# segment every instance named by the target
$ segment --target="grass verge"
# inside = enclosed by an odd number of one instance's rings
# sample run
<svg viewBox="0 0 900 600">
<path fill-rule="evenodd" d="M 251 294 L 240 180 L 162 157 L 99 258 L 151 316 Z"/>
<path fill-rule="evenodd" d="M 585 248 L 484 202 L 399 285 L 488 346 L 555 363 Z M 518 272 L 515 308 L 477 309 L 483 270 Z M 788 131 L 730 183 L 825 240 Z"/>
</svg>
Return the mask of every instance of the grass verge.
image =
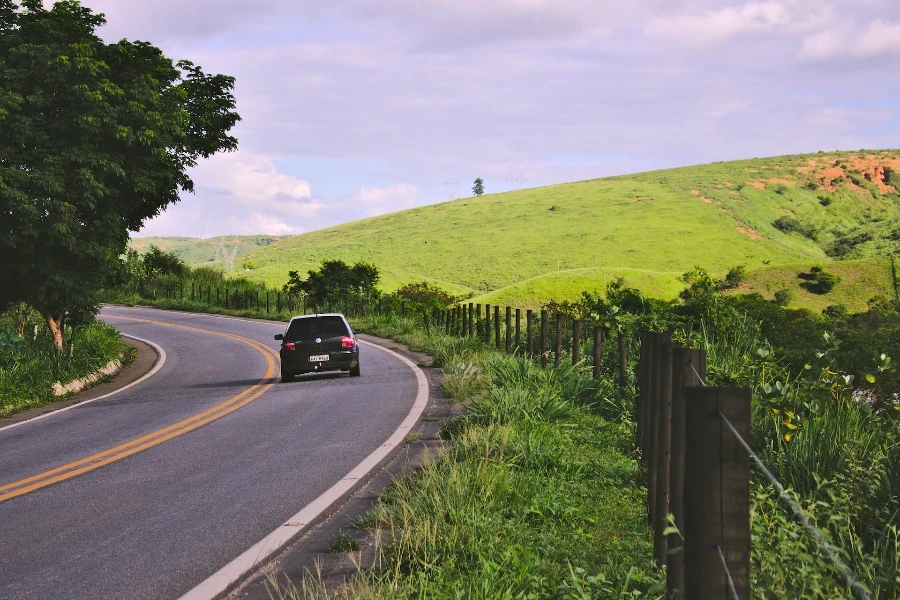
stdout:
<svg viewBox="0 0 900 600">
<path fill-rule="evenodd" d="M 446 453 L 409 478 L 398 480 L 381 496 L 373 512 L 357 525 L 390 531 L 390 542 L 378 550 L 378 567 L 371 571 L 360 570 L 355 580 L 339 594 L 358 598 L 580 598 L 663 597 L 664 586 L 660 571 L 652 565 L 650 534 L 643 509 L 645 492 L 638 483 L 638 466 L 632 451 L 633 425 L 627 418 L 614 423 L 598 413 L 597 386 L 587 371 L 569 365 L 543 370 L 525 359 L 498 354 L 475 341 L 428 333 L 400 319 L 358 320 L 355 325 L 368 333 L 390 337 L 433 355 L 446 374 L 442 387 L 452 400 L 468 405 L 468 416 L 446 423 L 441 434 L 454 442 Z M 296 586 L 275 585 L 274 596 L 284 598 L 320 597 L 335 592 L 307 582 Z"/>
</svg>

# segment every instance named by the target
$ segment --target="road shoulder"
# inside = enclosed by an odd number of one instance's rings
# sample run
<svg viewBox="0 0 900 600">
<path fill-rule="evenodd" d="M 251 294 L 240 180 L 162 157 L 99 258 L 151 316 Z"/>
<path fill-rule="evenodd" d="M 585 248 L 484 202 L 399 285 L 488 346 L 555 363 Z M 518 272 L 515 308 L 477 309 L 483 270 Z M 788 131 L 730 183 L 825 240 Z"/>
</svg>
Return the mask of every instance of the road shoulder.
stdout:
<svg viewBox="0 0 900 600">
<path fill-rule="evenodd" d="M 429 387 L 429 402 L 416 426 L 410 432 L 405 445 L 397 449 L 381 468 L 372 471 L 364 482 L 345 499 L 329 508 L 327 515 L 313 528 L 302 534 L 260 567 L 225 598 L 238 600 L 271 600 L 268 581 L 274 577 L 281 585 L 290 586 L 289 581 L 299 587 L 305 577 L 313 577 L 316 582 L 331 590 L 341 587 L 357 573 L 360 567 L 371 566 L 375 558 L 378 532 L 354 529 L 352 525 L 355 519 L 370 512 L 379 496 L 393 480 L 408 476 L 428 461 L 441 453 L 445 444 L 438 433 L 446 420 L 462 413 L 462 406 L 448 403 L 440 388 L 443 371 L 429 366 L 433 360 L 428 355 L 411 351 L 404 345 L 393 340 L 361 334 L 360 338 L 399 353 L 417 364 L 425 374 Z M 340 532 L 347 534 L 360 545 L 360 552 L 329 553 L 329 547 Z"/>
</svg>

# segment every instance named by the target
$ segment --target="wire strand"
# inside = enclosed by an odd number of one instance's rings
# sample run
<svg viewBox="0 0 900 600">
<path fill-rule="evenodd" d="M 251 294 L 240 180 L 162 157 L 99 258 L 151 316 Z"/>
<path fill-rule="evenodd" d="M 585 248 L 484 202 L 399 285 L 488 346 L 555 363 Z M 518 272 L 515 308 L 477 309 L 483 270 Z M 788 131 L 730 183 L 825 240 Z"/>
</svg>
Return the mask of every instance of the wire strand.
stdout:
<svg viewBox="0 0 900 600">
<path fill-rule="evenodd" d="M 788 493 L 782 485 L 769 470 L 731 423 L 725 415 L 719 411 L 720 417 L 739 443 L 746 451 L 754 463 L 774 487 L 779 494 L 779 498 L 784 500 L 794 513 L 796 518 L 815 540 L 824 554 L 838 570 L 845 579 L 854 596 L 859 600 L 872 600 L 871 596 L 864 586 L 858 582 L 851 570 L 841 561 L 835 548 L 827 541 L 822 533 L 811 521 L 806 513 Z"/>
<path fill-rule="evenodd" d="M 707 385 L 706 383 L 695 367 L 692 362 L 688 361 L 690 362 L 688 363 L 696 376 L 703 386 L 706 387 Z"/>
<path fill-rule="evenodd" d="M 719 544 L 716 544 L 716 548 L 718 552 L 726 577 L 729 589 L 731 595 L 733 600 L 741 600 L 737 593 L 734 583 L 723 552 Z"/>
</svg>

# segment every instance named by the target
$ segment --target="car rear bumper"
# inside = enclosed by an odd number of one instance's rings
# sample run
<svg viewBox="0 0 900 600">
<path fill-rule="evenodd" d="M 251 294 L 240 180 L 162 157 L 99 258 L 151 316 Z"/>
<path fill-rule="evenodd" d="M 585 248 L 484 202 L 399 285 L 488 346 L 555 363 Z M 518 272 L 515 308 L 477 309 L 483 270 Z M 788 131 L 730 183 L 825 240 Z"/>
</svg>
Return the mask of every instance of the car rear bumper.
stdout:
<svg viewBox="0 0 900 600">
<path fill-rule="evenodd" d="M 358 352 L 348 351 L 342 352 L 330 352 L 328 361 L 321 361 L 311 362 L 309 359 L 310 354 L 291 352 L 281 352 L 282 367 L 295 374 L 330 371 L 349 370 L 357 365 L 359 360 Z"/>
</svg>

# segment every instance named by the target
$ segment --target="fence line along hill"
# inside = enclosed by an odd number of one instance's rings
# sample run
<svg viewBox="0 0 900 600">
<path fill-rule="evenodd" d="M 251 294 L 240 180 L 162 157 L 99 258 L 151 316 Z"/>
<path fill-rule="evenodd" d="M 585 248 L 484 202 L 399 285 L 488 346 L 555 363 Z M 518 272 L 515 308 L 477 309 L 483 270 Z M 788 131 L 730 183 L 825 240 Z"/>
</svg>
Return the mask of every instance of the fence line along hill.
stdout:
<svg viewBox="0 0 900 600">
<path fill-rule="evenodd" d="M 303 234 L 252 250 L 240 258 L 258 267 L 242 275 L 278 286 L 286 280 L 288 268 L 305 272 L 327 259 L 372 262 L 382 271 L 382 286 L 388 291 L 412 281 L 426 281 L 482 301 L 534 305 L 546 300 L 575 298 L 585 289 L 602 289 L 609 278 L 623 276 L 628 284 L 657 297 L 674 297 L 683 286 L 680 276 L 697 264 L 719 277 L 736 264 L 746 266 L 758 290 L 771 297 L 777 284 L 797 288 L 797 301 L 804 302 L 801 274 L 815 264 L 848 272 L 841 261 L 855 259 L 852 274 L 820 304 L 847 303 L 850 308 L 861 308 L 872 294 L 891 292 L 885 258 L 900 247 L 900 151 L 884 150 L 784 156 L 663 170 L 474 197 L 402 211 Z"/>
</svg>

